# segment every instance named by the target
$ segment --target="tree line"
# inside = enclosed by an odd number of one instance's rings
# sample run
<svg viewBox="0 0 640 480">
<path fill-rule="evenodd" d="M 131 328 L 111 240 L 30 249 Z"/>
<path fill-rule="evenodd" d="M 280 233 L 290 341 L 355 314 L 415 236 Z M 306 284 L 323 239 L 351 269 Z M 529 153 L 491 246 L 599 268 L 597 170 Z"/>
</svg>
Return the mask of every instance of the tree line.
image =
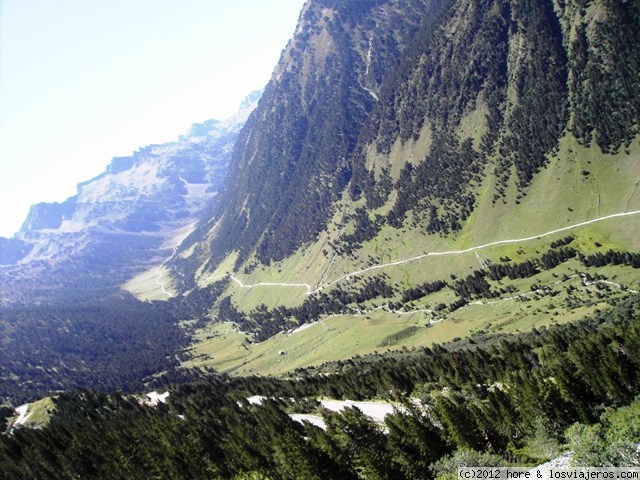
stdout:
<svg viewBox="0 0 640 480">
<path fill-rule="evenodd" d="M 637 418 L 638 403 L 632 403 L 640 391 L 640 299 L 636 296 L 618 302 L 614 308 L 575 323 L 513 335 L 485 336 L 446 345 L 361 357 L 294 372 L 289 379 L 213 375 L 204 380 L 172 386 L 167 404 L 154 408 L 141 405 L 135 397 L 116 393 L 102 394 L 86 390 L 61 394 L 54 399 L 55 411 L 48 425 L 39 430 L 21 428 L 0 437 L 0 473 L 6 478 L 136 478 L 140 477 L 230 479 L 429 479 L 454 468 L 458 458 L 474 458 L 490 465 L 532 464 L 545 459 L 563 443 L 575 441 L 578 458 L 607 465 L 631 463 L 640 434 Z M 354 399 L 389 398 L 402 407 L 379 426 L 355 407 L 337 413 L 319 409 L 315 399 L 321 396 Z M 287 413 L 314 410 L 325 419 L 327 430 L 293 421 Z M 256 393 L 272 398 L 261 405 L 249 404 L 245 398 Z M 593 447 L 603 446 L 600 456 L 594 457 Z"/>
</svg>

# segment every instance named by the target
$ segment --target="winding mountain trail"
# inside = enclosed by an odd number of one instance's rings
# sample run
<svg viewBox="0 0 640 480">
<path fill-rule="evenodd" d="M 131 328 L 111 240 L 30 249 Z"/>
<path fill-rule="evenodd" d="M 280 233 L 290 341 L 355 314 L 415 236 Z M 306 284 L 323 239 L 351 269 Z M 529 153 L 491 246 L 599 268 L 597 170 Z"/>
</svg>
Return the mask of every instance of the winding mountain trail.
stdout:
<svg viewBox="0 0 640 480">
<path fill-rule="evenodd" d="M 640 179 L 638 179 L 635 183 L 633 191 L 629 196 L 625 205 L 625 211 L 627 210 L 631 201 L 634 197 L 636 192 L 640 186 Z"/>
<path fill-rule="evenodd" d="M 163 279 L 162 270 L 169 261 L 173 259 L 177 251 L 177 247 L 174 247 L 170 256 L 165 259 L 156 269 L 155 274 L 155 282 L 157 286 L 159 286 L 163 294 L 167 296 L 167 298 L 170 298 L 174 295 L 166 289 L 166 283 Z"/>
<path fill-rule="evenodd" d="M 452 250 L 440 252 L 427 252 L 411 258 L 385 263 L 354 271 L 343 275 L 330 282 L 320 285 L 314 289 L 308 283 L 299 283 L 261 282 L 251 285 L 246 285 L 232 273 L 229 274 L 230 278 L 242 288 L 249 289 L 260 287 L 274 287 L 305 288 L 309 296 L 317 293 L 344 280 L 376 270 L 405 264 L 421 260 L 427 257 L 458 255 L 464 254 L 495 246 L 525 242 L 537 239 L 610 219 L 636 215 L 640 214 L 640 210 L 634 210 L 634 211 L 612 214 L 585 221 L 531 236 L 521 238 L 496 241 L 459 250 Z"/>
<path fill-rule="evenodd" d="M 311 296 L 311 285 L 304 283 L 285 283 L 267 282 L 263 282 L 252 285 L 246 285 L 232 273 L 229 275 L 231 280 L 237 283 L 241 288 L 250 289 L 257 287 L 269 286 L 274 287 L 299 287 L 307 289 L 307 294 Z"/>
<path fill-rule="evenodd" d="M 343 280 L 351 277 L 361 275 L 370 271 L 387 267 L 400 265 L 420 260 L 430 256 L 439 256 L 458 255 L 473 252 L 490 247 L 501 245 L 525 242 L 537 239 L 577 228 L 609 219 L 640 214 L 640 210 L 613 214 L 582 222 L 528 237 L 496 241 L 460 250 L 454 250 L 439 252 L 429 252 L 410 258 L 373 266 L 346 274 L 319 288 L 309 293 L 314 294 Z"/>
<path fill-rule="evenodd" d="M 505 302 L 516 301 L 543 293 L 550 288 L 563 283 L 570 279 L 580 278 L 584 286 L 597 285 L 606 285 L 635 294 L 640 293 L 637 290 L 631 289 L 620 284 L 606 280 L 600 280 L 588 281 L 584 274 L 576 274 L 568 277 L 540 287 L 532 291 L 518 294 L 513 296 L 500 298 L 493 300 L 480 300 L 472 301 L 460 308 L 463 309 L 473 306 L 479 306 L 496 305 Z M 324 331 L 327 332 L 327 328 L 322 320 L 349 314 L 354 314 L 363 316 L 383 310 L 391 314 L 402 316 L 423 313 L 432 317 L 427 320 L 430 325 L 434 325 L 440 323 L 449 318 L 451 314 L 438 315 L 434 320 L 434 310 L 424 308 L 409 310 L 391 309 L 387 303 L 373 308 L 363 310 L 351 307 L 346 307 L 350 312 L 339 313 L 331 314 L 318 321 L 323 324 Z M 315 322 L 310 324 L 305 324 L 289 333 L 294 334 L 311 326 L 319 322 Z"/>
<path fill-rule="evenodd" d="M 156 269 L 155 276 L 156 274 L 155 282 L 157 286 L 159 286 L 163 294 L 167 296 L 168 298 L 172 297 L 172 293 L 166 290 L 165 285 L 165 281 L 161 280 L 162 276 L 162 272 L 161 270 L 166 262 L 168 261 L 166 260 Z"/>
<path fill-rule="evenodd" d="M 168 262 L 170 262 L 176 255 L 181 242 L 185 238 L 193 231 L 197 223 L 198 222 L 193 222 L 184 227 L 185 231 L 181 235 L 177 235 L 180 240 L 173 239 L 174 245 L 169 256 L 156 268 L 155 273 L 155 281 L 156 285 L 160 288 L 163 294 L 170 298 L 173 296 L 173 293 L 167 290 L 167 282 L 164 281 L 163 278 L 162 270 Z"/>
</svg>

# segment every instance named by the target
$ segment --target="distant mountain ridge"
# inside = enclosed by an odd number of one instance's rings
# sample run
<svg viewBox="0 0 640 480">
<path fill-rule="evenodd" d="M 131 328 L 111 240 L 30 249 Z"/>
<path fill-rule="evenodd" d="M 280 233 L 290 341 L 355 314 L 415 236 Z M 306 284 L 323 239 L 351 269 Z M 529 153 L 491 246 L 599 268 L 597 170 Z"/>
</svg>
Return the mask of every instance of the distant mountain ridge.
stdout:
<svg viewBox="0 0 640 480">
<path fill-rule="evenodd" d="M 144 147 L 130 156 L 114 158 L 102 174 L 78 185 L 78 193 L 61 203 L 41 203 L 33 206 L 20 230 L 12 239 L 0 239 L 0 278 L 3 285 L 3 301 L 33 297 L 39 301 L 44 297 L 53 298 L 67 294 L 59 291 L 60 287 L 83 278 L 113 288 L 159 256 L 168 242 L 200 217 L 218 192 L 226 176 L 233 146 L 242 126 L 255 107 L 262 92 L 255 92 L 246 98 L 237 114 L 223 121 L 211 120 L 193 126 L 175 142 Z M 33 278 L 43 285 L 33 292 Z M 99 278 L 107 273 L 110 278 Z"/>
</svg>

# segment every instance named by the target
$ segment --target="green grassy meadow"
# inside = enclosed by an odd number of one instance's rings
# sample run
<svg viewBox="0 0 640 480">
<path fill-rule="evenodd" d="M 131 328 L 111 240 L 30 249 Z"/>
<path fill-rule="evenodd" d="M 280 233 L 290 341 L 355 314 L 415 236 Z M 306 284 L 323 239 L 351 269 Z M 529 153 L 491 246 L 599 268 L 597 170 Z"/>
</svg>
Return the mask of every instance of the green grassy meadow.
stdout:
<svg viewBox="0 0 640 480">
<path fill-rule="evenodd" d="M 247 274 L 237 271 L 236 276 L 248 289 L 232 281 L 227 291 L 241 311 L 248 312 L 262 303 L 268 307 L 301 305 L 308 295 L 304 286 L 266 286 L 259 283 L 307 284 L 313 289 L 322 284 L 329 289 L 346 287 L 361 279 L 382 274 L 398 293 L 394 299 L 375 299 L 364 303 L 367 312 L 332 316 L 295 333 L 280 333 L 261 343 L 251 344 L 249 337 L 225 324 L 212 323 L 198 333 L 190 352 L 193 357 L 186 365 L 205 365 L 236 374 L 256 374 L 278 375 L 303 367 L 391 349 L 420 347 L 480 334 L 504 332 L 520 332 L 547 325 L 574 321 L 599 309 L 607 308 L 607 299 L 627 294 L 614 284 L 640 291 L 640 273 L 628 267 L 610 266 L 589 270 L 574 259 L 529 278 L 490 282 L 493 290 L 511 290 L 492 300 L 479 300 L 452 312 L 422 312 L 455 301 L 456 295 L 449 287 L 407 305 L 404 310 L 418 310 L 414 313 L 386 311 L 384 305 L 398 300 L 402 291 L 425 282 L 463 278 L 481 267 L 483 262 L 499 263 L 502 257 L 517 263 L 538 257 L 549 249 L 550 243 L 570 235 L 575 237 L 570 246 L 584 254 L 614 250 L 640 252 L 640 215 L 612 218 L 550 234 L 546 233 L 612 214 L 640 210 L 640 142 L 636 141 L 626 151 L 605 155 L 596 147 L 583 148 L 571 136 L 566 136 L 544 170 L 539 173 L 523 194 L 518 194 L 514 182 L 506 188 L 506 199 L 493 200 L 493 175 L 487 175 L 483 184 L 477 187 L 477 207 L 460 232 L 451 236 L 428 235 L 417 228 L 395 229 L 385 225 L 375 238 L 364 243 L 354 256 L 334 255 L 331 245 L 350 224 L 343 222 L 345 214 L 360 204 L 345 199 L 338 207 L 329 228 L 315 242 L 283 261 L 254 268 Z M 403 146 L 395 145 L 387 159 L 375 158 L 372 162 L 389 166 L 395 174 L 399 164 L 425 154 L 429 147 L 429 132 L 427 126 L 421 140 Z M 527 240 L 490 246 L 464 253 L 425 256 L 397 265 L 383 266 L 388 263 L 412 259 L 428 253 L 454 252 L 493 242 L 526 238 Z M 584 285 L 577 272 L 600 275 L 612 284 Z M 481 116 L 471 114 L 465 122 L 466 135 L 482 127 Z M 213 273 L 221 274 L 231 269 L 232 257 Z M 533 291 L 545 286 L 548 292 Z"/>
</svg>

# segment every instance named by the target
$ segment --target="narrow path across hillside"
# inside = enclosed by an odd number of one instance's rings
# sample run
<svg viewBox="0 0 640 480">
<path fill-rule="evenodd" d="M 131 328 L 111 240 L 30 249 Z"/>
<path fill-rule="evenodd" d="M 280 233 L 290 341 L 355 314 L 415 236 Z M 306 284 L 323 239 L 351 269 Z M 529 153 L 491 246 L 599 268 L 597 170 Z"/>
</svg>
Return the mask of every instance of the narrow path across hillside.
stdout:
<svg viewBox="0 0 640 480">
<path fill-rule="evenodd" d="M 527 237 L 521 238 L 496 241 L 459 250 L 454 250 L 439 252 L 430 252 L 406 259 L 386 263 L 372 266 L 364 269 L 358 270 L 345 274 L 330 282 L 312 289 L 311 285 L 304 283 L 292 283 L 262 282 L 251 285 L 246 285 L 239 279 L 234 274 L 230 274 L 230 278 L 242 288 L 252 289 L 258 287 L 276 287 L 305 288 L 307 291 L 307 295 L 312 295 L 346 279 L 362 275 L 371 271 L 405 264 L 420 260 L 430 256 L 439 256 L 458 255 L 468 253 L 495 246 L 524 242 L 533 240 L 570 230 L 609 219 L 636 215 L 640 214 L 640 209 L 635 211 L 625 212 L 600 217 L 590 220 Z"/>
<path fill-rule="evenodd" d="M 576 274 L 568 277 L 540 287 L 532 291 L 518 294 L 513 296 L 500 298 L 493 300 L 479 300 L 473 301 L 461 307 L 462 309 L 474 306 L 479 306 L 496 305 L 505 302 L 521 300 L 525 298 L 537 295 L 546 291 L 549 287 L 553 287 L 575 278 L 580 278 L 584 286 L 600 284 L 606 285 L 635 294 L 639 292 L 617 283 L 605 280 L 599 280 L 589 281 L 585 275 L 581 274 Z M 401 316 L 422 313 L 429 315 L 428 322 L 431 326 L 442 322 L 451 316 L 451 314 L 438 315 L 434 317 L 434 311 L 430 309 L 424 309 L 402 310 L 392 309 L 387 303 L 373 308 L 363 310 L 351 307 L 347 307 L 348 312 L 331 314 L 319 320 L 323 327 L 326 334 L 327 328 L 324 324 L 324 320 L 335 317 L 351 314 L 363 316 L 368 315 L 383 310 L 391 314 Z M 291 332 L 289 332 L 289 336 L 295 334 L 305 329 L 310 327 L 318 322 L 304 324 Z"/>
<path fill-rule="evenodd" d="M 241 288 L 250 289 L 257 287 L 269 286 L 276 287 L 302 287 L 307 289 L 307 294 L 311 294 L 311 285 L 304 283 L 283 283 L 267 282 L 263 282 L 252 285 L 246 285 L 233 274 L 230 274 L 230 278 L 240 286 Z"/>
<path fill-rule="evenodd" d="M 177 247 L 174 247 L 170 256 L 166 259 L 156 268 L 155 277 L 155 282 L 157 286 L 159 286 L 163 294 L 167 296 L 168 298 L 172 297 L 172 293 L 166 290 L 166 283 L 161 279 L 163 278 L 162 273 L 162 269 L 165 265 L 167 263 L 174 257 L 177 249 Z"/>
<path fill-rule="evenodd" d="M 165 265 L 173 259 L 176 255 L 181 241 L 178 241 L 172 249 L 171 254 L 156 268 L 155 273 L 155 281 L 156 285 L 160 288 L 163 294 L 167 296 L 167 298 L 171 298 L 174 295 L 166 289 L 167 285 L 163 279 L 162 270 Z M 192 232 L 196 225 L 196 222 L 193 222 L 182 228 L 187 228 L 188 232 Z M 188 234 L 184 237 L 188 236 Z"/>
</svg>

